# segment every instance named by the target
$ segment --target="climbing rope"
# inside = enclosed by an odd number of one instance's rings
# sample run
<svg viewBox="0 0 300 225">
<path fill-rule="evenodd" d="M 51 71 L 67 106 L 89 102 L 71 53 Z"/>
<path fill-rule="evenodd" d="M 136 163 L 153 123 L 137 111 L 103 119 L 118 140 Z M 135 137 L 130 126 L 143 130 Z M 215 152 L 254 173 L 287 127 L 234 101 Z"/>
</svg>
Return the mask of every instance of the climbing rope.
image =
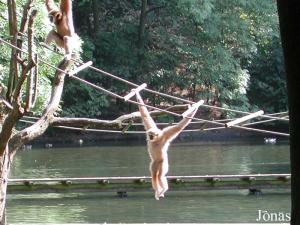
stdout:
<svg viewBox="0 0 300 225">
<path fill-rule="evenodd" d="M 94 84 L 76 76 L 73 75 L 68 77 L 77 80 L 105 93 L 114 97 L 124 100 L 123 96 L 121 96 L 108 90 L 104 88 Z M 260 129 L 251 128 L 235 125 L 231 127 L 247 130 L 273 134 L 284 136 L 289 136 L 289 134 L 278 132 L 269 131 Z M 129 99 L 128 102 L 138 105 L 143 105 L 149 108 L 157 110 L 166 113 L 170 114 L 175 116 L 182 117 L 182 115 L 177 113 L 172 112 L 152 106 L 144 104 L 141 104 L 135 101 L 133 101 Z M 109 73 L 94 67 L 88 66 L 91 68 L 97 71 L 105 74 L 129 84 L 135 87 L 138 87 L 138 85 Z M 225 125 L 224 123 L 197 118 L 195 118 L 187 117 L 195 120 L 221 126 L 222 127 L 212 128 L 210 129 L 223 129 Z M 162 93 L 150 90 L 151 89 L 145 89 L 153 93 L 167 97 L 168 97 L 193 104 L 194 102 L 186 100 L 176 97 Z M 44 60 L 40 58 L 39 57 L 39 61 L 47 65 L 48 66 L 68 75 L 68 72 L 65 71 L 52 65 Z M 9 46 L 18 50 L 26 54 L 28 54 L 29 53 L 25 51 L 4 40 L 4 39 L 0 37 L 0 41 L 1 41 Z M 280 117 L 266 116 L 261 115 L 261 117 L 269 118 L 279 120 L 289 120 Z M 234 110 L 236 112 L 248 114 L 252 114 L 248 113 Z M 225 110 L 229 110 L 228 109 L 217 107 L 217 108 Z"/>
<path fill-rule="evenodd" d="M 54 126 L 52 127 L 64 129 L 81 131 L 90 132 L 110 133 L 130 134 L 144 134 L 147 132 L 143 131 L 124 131 L 118 130 L 100 129 L 96 129 L 86 128 L 67 126 Z M 222 126 L 224 127 L 201 128 L 202 129 L 186 129 L 181 132 L 185 133 L 190 132 L 195 132 L 208 131 L 215 130 L 226 129 L 226 127 Z M 282 136 L 288 136 L 283 133 L 276 132 L 259 129 L 250 128 L 246 130 L 252 131 L 256 131 L 261 133 L 272 134 Z M 35 122 L 21 119 L 20 122 L 32 124 L 36 123 Z"/>
<path fill-rule="evenodd" d="M 102 70 L 91 65 L 87 67 L 99 73 L 103 74 L 112 78 L 116 80 L 118 80 L 134 87 L 138 87 L 138 85 L 134 83 L 122 78 L 112 74 L 103 70 Z M 144 90 L 154 94 L 169 98 L 175 100 L 183 102 L 190 104 L 194 104 L 195 102 L 185 99 L 170 95 L 152 90 L 148 88 L 145 88 Z M 203 104 L 201 106 L 209 108 L 232 112 L 237 113 L 248 115 L 252 113 L 231 109 Z M 276 120 L 289 121 L 289 119 L 287 118 L 279 117 L 275 117 L 270 114 L 269 115 L 263 114 L 258 117 L 272 119 Z M 2 38 L 0 36 L 0 40 L 11 47 L 23 52 L 23 53 L 28 54 L 27 52 L 17 47 L 6 41 Z M 47 61 L 39 59 L 39 61 L 40 61 L 48 66 L 61 72 L 67 74 L 66 72 L 48 63 Z M 55 53 L 56 54 L 63 56 L 63 54 L 56 51 L 52 49 L 45 45 L 39 44 L 41 46 L 45 49 L 46 49 Z M 83 62 L 77 60 L 71 59 L 76 63 L 82 64 Z M 274 115 L 277 113 L 273 114 Z"/>
<path fill-rule="evenodd" d="M 111 73 L 102 70 L 91 65 L 87 67 L 97 72 L 105 75 L 134 87 L 138 87 L 139 85 L 117 76 Z M 185 99 L 174 96 L 149 89 L 150 88 L 145 88 L 144 90 L 157 95 L 169 98 L 174 100 L 179 101 L 190 104 L 194 104 L 195 102 Z M 209 108 L 232 112 L 249 115 L 251 113 L 238 110 L 230 109 L 222 107 L 214 106 L 203 104 L 201 106 Z M 259 117 L 265 118 L 278 120 L 289 121 L 289 119 L 285 118 L 275 117 L 270 114 L 268 115 L 262 115 Z M 52 49 L 45 45 L 39 45 L 44 48 L 57 54 L 63 56 L 63 54 L 56 51 Z M 83 62 L 77 60 L 71 59 L 76 63 L 82 64 Z M 273 114 L 274 115 L 277 113 Z"/>
<path fill-rule="evenodd" d="M 87 66 L 91 69 L 97 72 L 105 75 L 134 87 L 138 87 L 139 85 L 110 73 L 103 70 L 95 67 L 91 65 L 92 66 Z M 190 104 L 194 104 L 195 102 L 185 99 L 174 96 L 146 88 L 142 90 L 144 90 L 153 94 L 155 94 L 160 96 L 165 97 L 178 101 Z M 225 108 L 221 107 L 202 104 L 201 106 L 209 108 L 232 112 L 237 113 L 248 115 L 251 114 L 251 113 L 238 110 Z M 289 119 L 285 118 L 275 117 L 270 114 L 271 115 L 261 115 L 260 117 L 271 119 L 287 121 L 289 121 Z M 62 56 L 63 56 L 63 54 L 53 50 L 45 45 L 40 45 L 43 47 L 50 51 L 51 51 Z M 72 59 L 73 61 L 77 63 L 82 64 L 80 61 Z"/>
<path fill-rule="evenodd" d="M 108 94 L 118 98 L 123 99 L 123 97 L 119 95 L 105 89 L 87 81 L 75 76 L 71 76 L 71 78 L 73 78 L 77 80 L 104 92 Z M 269 131 L 261 129 L 252 128 L 235 125 L 231 127 L 247 130 L 250 131 L 255 131 L 264 133 L 273 134 L 284 136 L 289 136 L 289 134 L 279 132 Z M 221 122 L 207 120 L 194 117 L 195 118 L 190 118 L 198 121 L 200 121 L 216 125 L 217 125 L 221 126 L 216 128 L 210 128 L 213 129 L 223 129 L 225 125 L 223 124 L 225 123 L 219 123 Z M 182 117 L 182 115 L 177 113 L 171 112 L 167 110 L 162 109 L 152 106 L 145 104 L 144 105 L 145 106 L 152 109 L 153 109 L 173 115 L 178 117 Z M 128 102 L 138 105 L 143 105 L 137 102 L 130 100 L 128 100 Z"/>
</svg>

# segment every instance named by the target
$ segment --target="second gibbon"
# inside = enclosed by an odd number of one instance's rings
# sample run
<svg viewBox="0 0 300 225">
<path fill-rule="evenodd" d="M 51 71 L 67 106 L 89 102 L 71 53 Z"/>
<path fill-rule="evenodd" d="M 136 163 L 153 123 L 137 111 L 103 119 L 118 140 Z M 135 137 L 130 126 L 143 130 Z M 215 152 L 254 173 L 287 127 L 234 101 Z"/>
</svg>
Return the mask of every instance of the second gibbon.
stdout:
<svg viewBox="0 0 300 225">
<path fill-rule="evenodd" d="M 72 0 L 61 0 L 59 8 L 53 0 L 46 0 L 46 6 L 48 11 L 48 15 L 50 20 L 55 26 L 57 30 L 50 31 L 45 41 L 48 45 L 54 41 L 58 47 L 65 49 L 65 56 L 67 59 L 71 59 L 71 55 L 73 50 L 77 45 L 78 40 L 75 32 L 73 23 L 72 6 Z"/>
<path fill-rule="evenodd" d="M 150 165 L 150 169 L 152 180 L 152 186 L 155 192 L 155 197 L 158 201 L 160 197 L 164 197 L 164 193 L 168 190 L 168 182 L 166 177 L 169 167 L 168 159 L 168 155 L 167 151 L 170 144 L 191 121 L 198 109 L 199 105 L 192 106 L 194 109 L 188 114 L 186 116 L 191 118 L 183 118 L 179 123 L 175 125 L 169 126 L 163 129 L 159 129 L 154 121 L 151 117 L 139 93 L 137 91 L 136 95 L 137 101 L 140 105 L 139 104 L 139 109 L 146 133 L 147 141 L 147 147 L 151 160 Z"/>
</svg>

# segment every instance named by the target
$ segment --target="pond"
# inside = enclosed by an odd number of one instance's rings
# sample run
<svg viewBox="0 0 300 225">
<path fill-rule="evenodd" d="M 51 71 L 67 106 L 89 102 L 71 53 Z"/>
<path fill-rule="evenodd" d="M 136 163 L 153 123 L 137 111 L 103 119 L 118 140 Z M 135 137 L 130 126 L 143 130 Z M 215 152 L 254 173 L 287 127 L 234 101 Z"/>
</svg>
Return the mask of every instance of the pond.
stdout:
<svg viewBox="0 0 300 225">
<path fill-rule="evenodd" d="M 258 196 L 248 194 L 248 190 L 167 191 L 165 198 L 159 201 L 155 200 L 152 192 L 136 192 L 128 193 L 128 198 L 120 198 L 114 193 L 50 193 L 8 194 L 7 217 L 9 223 L 162 223 L 215 223 L 246 222 L 250 223 L 261 222 L 276 222 L 271 220 L 284 218 L 284 222 L 288 219 L 290 208 L 290 189 L 281 189 L 263 190 L 263 194 Z M 124 144 L 111 146 L 77 147 L 25 150 L 18 153 L 15 158 L 10 178 L 81 177 L 120 176 L 149 176 L 149 157 L 145 146 Z M 170 170 L 168 175 L 199 175 L 232 174 L 281 173 L 290 173 L 289 158 L 289 144 L 268 145 L 255 143 L 251 144 L 223 143 L 203 144 L 195 143 L 171 145 L 169 152 Z M 276 218 L 267 215 L 277 215 Z"/>
</svg>

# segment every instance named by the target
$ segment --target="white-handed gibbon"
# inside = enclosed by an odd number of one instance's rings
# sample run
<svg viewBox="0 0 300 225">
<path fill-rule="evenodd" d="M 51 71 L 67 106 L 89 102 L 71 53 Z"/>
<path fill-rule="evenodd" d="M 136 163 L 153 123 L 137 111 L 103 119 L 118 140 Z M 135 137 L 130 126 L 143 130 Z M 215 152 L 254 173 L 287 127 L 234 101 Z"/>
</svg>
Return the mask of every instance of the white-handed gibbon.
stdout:
<svg viewBox="0 0 300 225">
<path fill-rule="evenodd" d="M 152 179 L 152 186 L 155 192 L 155 197 L 158 201 L 160 197 L 164 197 L 164 193 L 168 190 L 168 182 L 166 176 L 169 168 L 168 159 L 168 155 L 167 151 L 171 141 L 175 139 L 180 133 L 191 121 L 197 111 L 200 104 L 194 104 L 189 110 L 190 113 L 186 114 L 185 117 L 178 124 L 169 126 L 163 129 L 159 129 L 154 121 L 151 117 L 139 93 L 140 92 L 136 92 L 136 97 L 139 104 L 139 109 L 146 133 L 147 141 L 147 148 L 151 159 L 150 168 L 151 175 Z"/>
<path fill-rule="evenodd" d="M 45 41 L 48 46 L 53 40 L 57 46 L 65 50 L 65 56 L 67 59 L 71 59 L 72 50 L 77 46 L 78 38 L 75 32 L 73 23 L 72 6 L 72 0 L 61 0 L 59 8 L 53 0 L 46 0 L 46 6 L 48 11 L 48 15 L 50 20 L 55 26 L 57 30 L 50 31 Z"/>
</svg>

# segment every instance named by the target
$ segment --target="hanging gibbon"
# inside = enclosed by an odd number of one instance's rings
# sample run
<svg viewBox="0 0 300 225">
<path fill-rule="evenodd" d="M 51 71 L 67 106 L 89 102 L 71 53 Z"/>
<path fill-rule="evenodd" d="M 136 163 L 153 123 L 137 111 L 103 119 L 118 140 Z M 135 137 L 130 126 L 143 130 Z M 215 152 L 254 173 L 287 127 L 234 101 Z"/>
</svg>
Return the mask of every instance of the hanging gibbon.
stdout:
<svg viewBox="0 0 300 225">
<path fill-rule="evenodd" d="M 158 201 L 160 197 L 164 197 L 164 193 L 168 190 L 168 182 L 166 176 L 169 168 L 168 159 L 168 155 L 167 151 L 170 144 L 191 121 L 198 109 L 199 105 L 200 104 L 196 104 L 191 107 L 195 108 L 183 118 L 178 124 L 169 126 L 163 129 L 159 129 L 154 121 L 151 117 L 139 93 L 140 92 L 136 92 L 136 97 L 139 104 L 139 109 L 146 133 L 147 143 L 147 147 L 151 160 L 150 165 L 150 169 L 152 180 L 152 186 L 155 192 L 155 197 Z"/>
<path fill-rule="evenodd" d="M 47 45 L 54 41 L 58 47 L 65 49 L 65 55 L 66 59 L 71 59 L 72 50 L 77 46 L 78 42 L 78 38 L 75 32 L 73 23 L 72 6 L 72 0 L 61 0 L 59 8 L 53 0 L 46 0 L 46 5 L 50 22 L 54 24 L 57 29 L 50 31 L 45 41 Z"/>
</svg>

